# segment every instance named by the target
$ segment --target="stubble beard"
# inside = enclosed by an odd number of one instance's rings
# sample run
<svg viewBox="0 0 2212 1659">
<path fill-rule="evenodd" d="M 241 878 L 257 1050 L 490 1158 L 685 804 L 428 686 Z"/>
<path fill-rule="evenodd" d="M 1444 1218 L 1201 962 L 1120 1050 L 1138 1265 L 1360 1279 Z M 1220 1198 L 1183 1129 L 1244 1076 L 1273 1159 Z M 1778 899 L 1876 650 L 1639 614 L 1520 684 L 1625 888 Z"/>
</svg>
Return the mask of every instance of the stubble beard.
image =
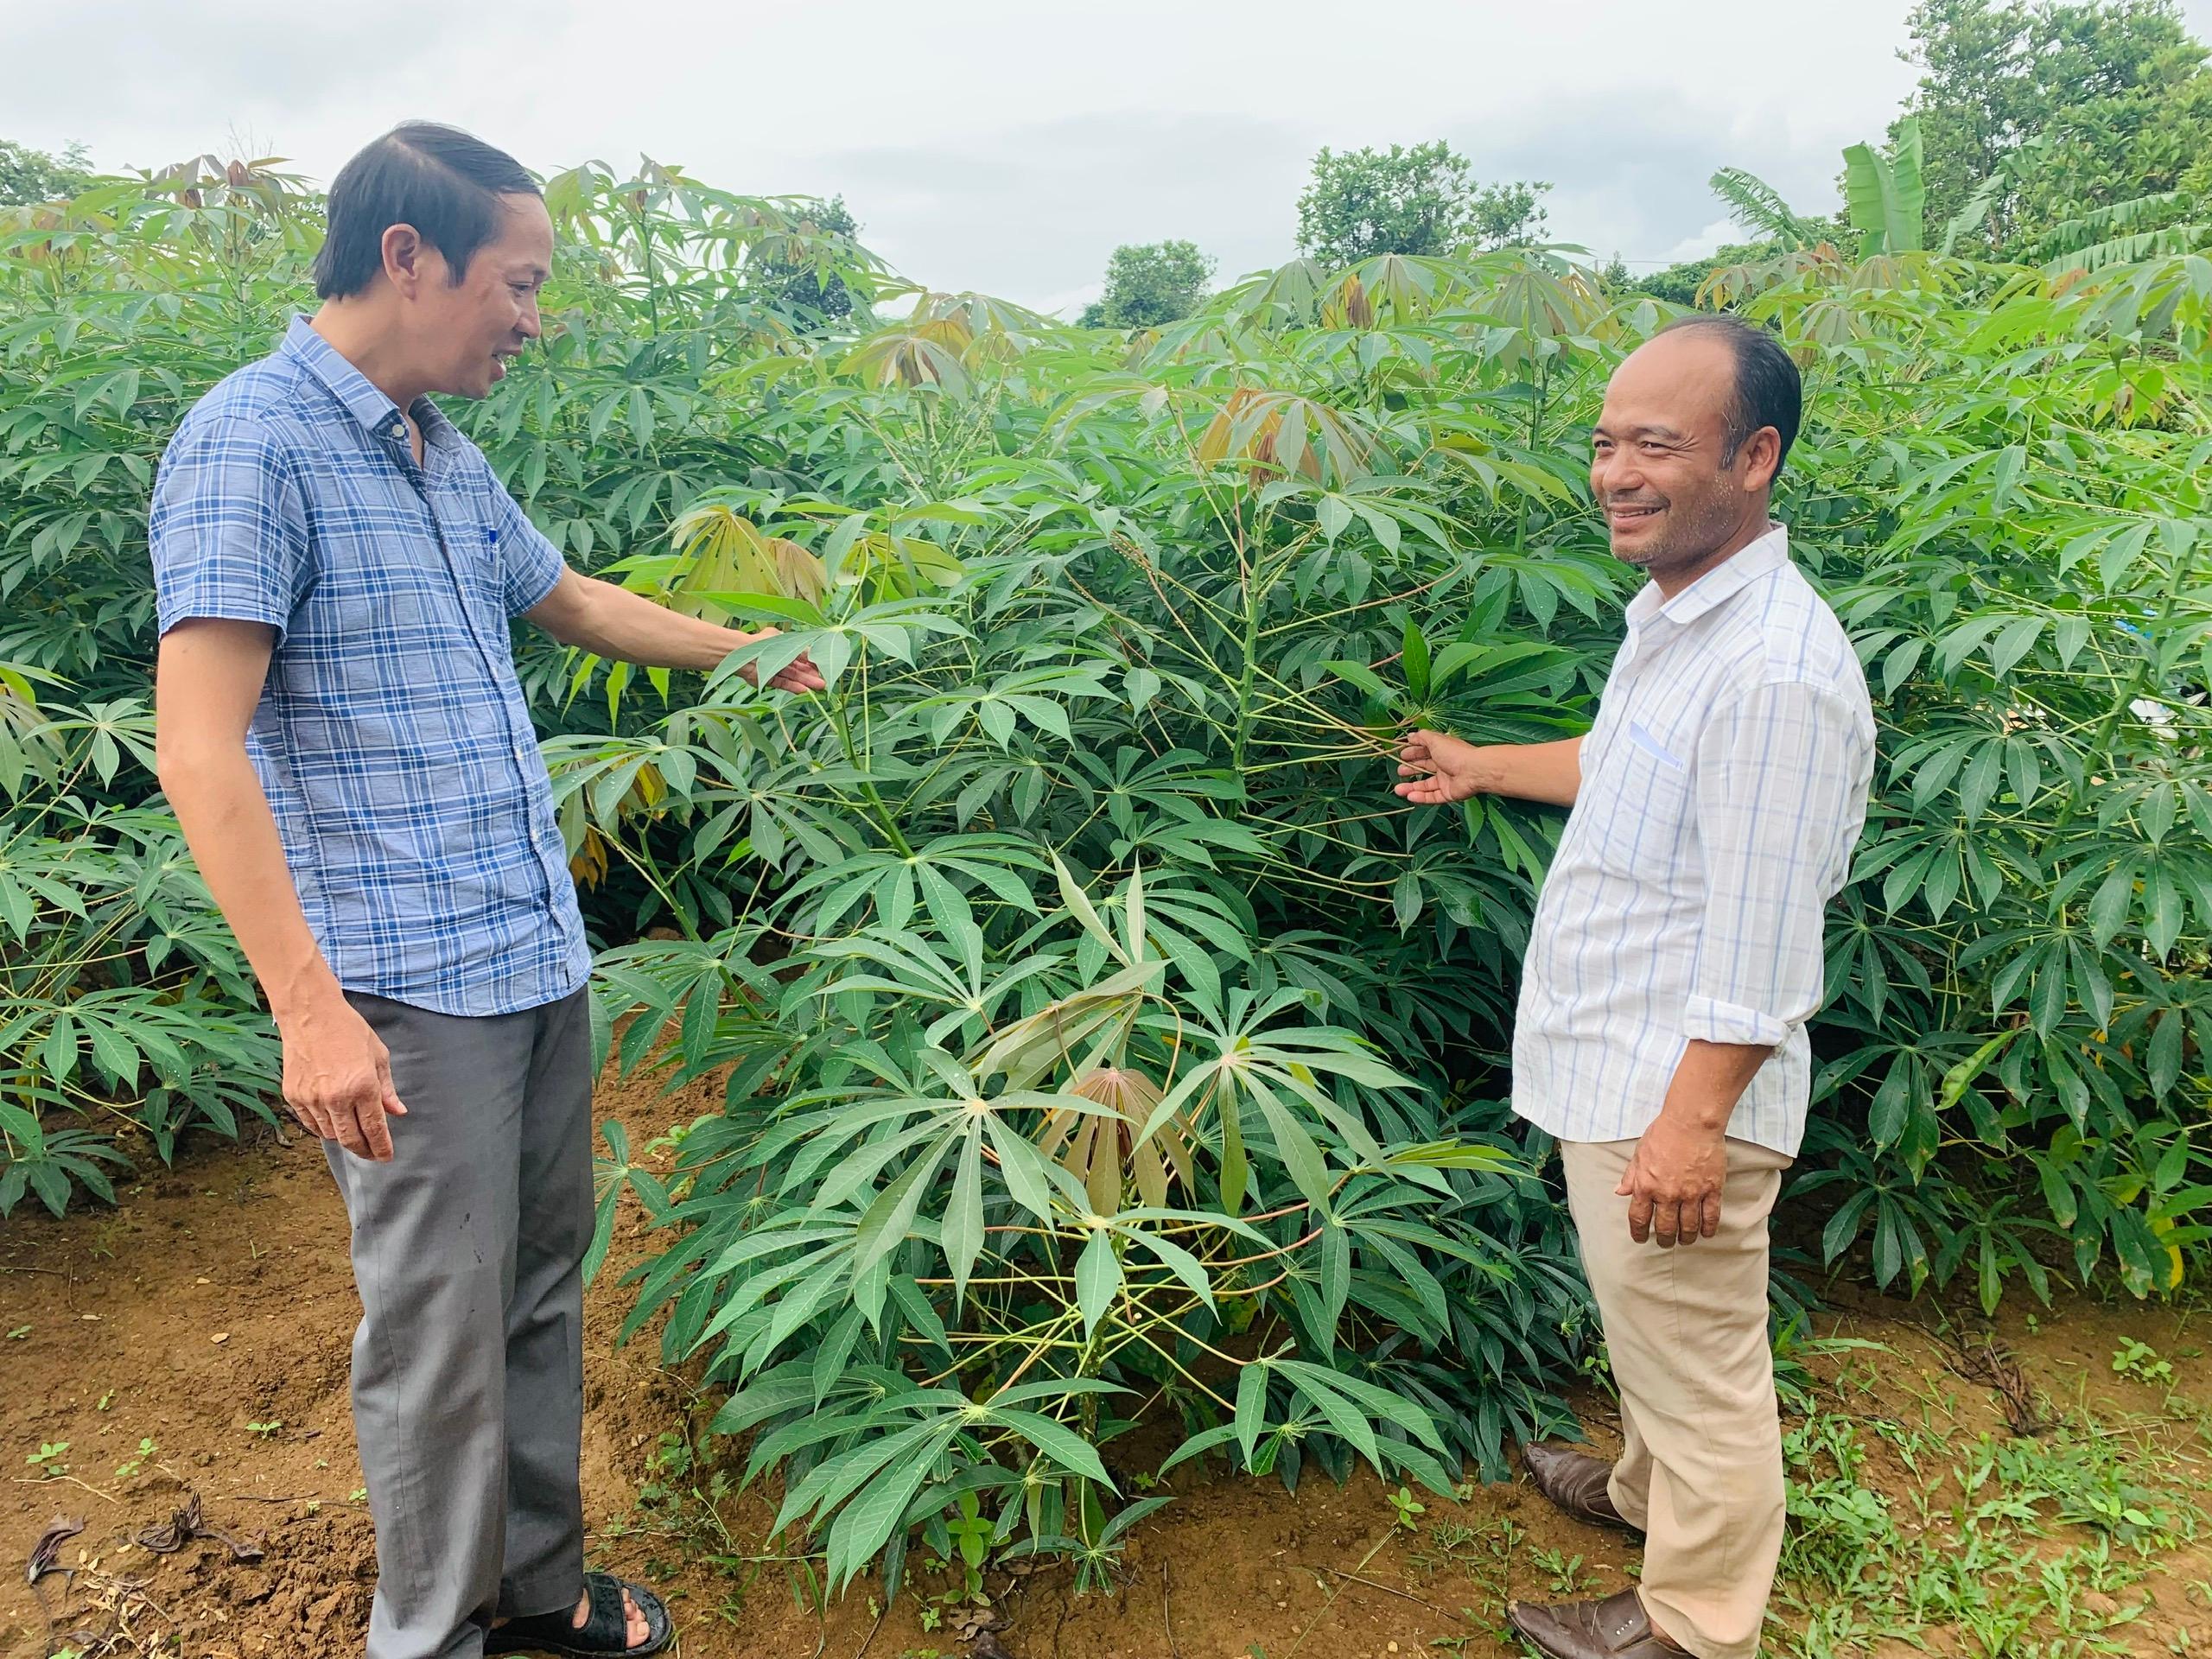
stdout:
<svg viewBox="0 0 2212 1659">
<path fill-rule="evenodd" d="M 1640 545 L 1624 549 L 1615 543 L 1611 549 L 1618 560 L 1650 575 L 1694 569 L 1726 542 L 1731 524 L 1719 503 L 1713 501 L 1688 503 L 1675 496 L 1666 502 L 1664 528 Z"/>
</svg>

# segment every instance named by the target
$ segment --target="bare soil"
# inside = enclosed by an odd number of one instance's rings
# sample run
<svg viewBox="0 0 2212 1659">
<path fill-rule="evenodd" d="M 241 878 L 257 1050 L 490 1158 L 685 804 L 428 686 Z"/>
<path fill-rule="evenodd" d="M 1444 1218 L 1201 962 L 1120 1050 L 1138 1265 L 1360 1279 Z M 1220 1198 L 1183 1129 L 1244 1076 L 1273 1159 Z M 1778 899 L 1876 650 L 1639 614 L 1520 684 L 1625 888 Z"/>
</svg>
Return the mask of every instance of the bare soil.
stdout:
<svg viewBox="0 0 2212 1659">
<path fill-rule="evenodd" d="M 348 1416 L 348 1351 L 356 1318 L 342 1210 L 316 1143 L 264 1135 L 243 1149 L 209 1147 L 128 1189 L 119 1210 L 78 1211 L 59 1223 L 22 1209 L 0 1231 L 0 1656 L 38 1659 L 73 1645 L 88 1656 L 168 1654 L 186 1659 L 332 1659 L 359 1654 L 375 1573 L 372 1540 Z M 877 1608 L 867 1583 L 821 1610 L 803 1564 L 768 1559 L 766 1495 L 691 1500 L 706 1471 L 673 1471 L 663 1436 L 711 1414 L 683 1372 L 664 1368 L 652 1332 L 619 1349 L 613 1338 L 630 1303 L 617 1279 L 645 1248 L 639 1217 L 628 1215 L 590 1303 L 583 1487 L 595 1564 L 658 1584 L 674 1608 L 690 1659 L 992 1655 L 1028 1659 L 1281 1659 L 1293 1649 L 1321 1659 L 1510 1653 L 1497 1611 L 1503 1594 L 1548 1598 L 1558 1564 L 1580 1556 L 1578 1593 L 1608 1593 L 1628 1584 L 1626 1541 L 1564 1521 L 1523 1484 L 1476 1489 L 1462 1505 L 1423 1492 L 1420 1531 L 1395 1530 L 1390 1496 L 1369 1475 L 1340 1490 L 1317 1475 L 1299 1491 L 1181 1469 L 1169 1481 L 1179 1499 L 1138 1529 L 1116 1592 L 1077 1596 L 1069 1568 L 988 1575 L 988 1611 L 940 1602 L 950 1580 L 918 1570 L 895 1607 Z M 2202 1489 L 2212 1452 L 2212 1370 L 2183 1311 L 2075 1302 L 2035 1322 L 2008 1308 L 1995 1333 L 2019 1362 L 2011 1371 L 1931 1330 L 1934 1311 L 1865 1299 L 1821 1327 L 1879 1341 L 1887 1354 L 1812 1357 L 1823 1380 L 1856 1363 L 1849 1413 L 1953 1424 L 1961 1440 L 2005 1428 L 2007 1386 L 2152 1433 Z M 2147 1602 L 2126 1637 L 2130 1652 L 2212 1651 L 2212 1611 L 2189 1599 L 2212 1565 L 2200 1540 L 2129 1593 Z M 718 1106 L 710 1086 L 663 1097 L 653 1083 L 606 1084 L 601 1112 L 624 1120 L 635 1144 Z M 2113 1373 L 2111 1356 L 2131 1336 L 2173 1359 L 2177 1392 Z M 50 1548 L 58 1569 L 28 1585 L 25 1563 L 56 1521 L 83 1525 Z M 1870 1480 L 1901 1492 L 1914 1477 L 1871 1434 Z M 196 1501 L 203 1532 L 165 1554 L 158 1530 Z M 1439 1526 L 1455 1522 L 1494 1542 L 1440 1555 Z M 1594 1398 L 1588 1420 L 1602 1447 L 1609 1417 Z"/>
</svg>

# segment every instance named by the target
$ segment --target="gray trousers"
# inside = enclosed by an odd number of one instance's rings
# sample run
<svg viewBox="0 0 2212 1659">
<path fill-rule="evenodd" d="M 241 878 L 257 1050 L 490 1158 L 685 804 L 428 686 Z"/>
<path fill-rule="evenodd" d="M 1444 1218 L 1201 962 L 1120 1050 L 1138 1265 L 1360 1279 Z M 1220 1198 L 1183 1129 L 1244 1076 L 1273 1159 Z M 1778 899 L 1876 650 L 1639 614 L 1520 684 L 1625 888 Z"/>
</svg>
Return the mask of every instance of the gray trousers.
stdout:
<svg viewBox="0 0 2212 1659">
<path fill-rule="evenodd" d="M 357 1436 L 376 1535 L 378 1571 L 367 1643 L 368 1659 L 479 1659 L 489 1621 L 573 1607 L 583 1589 L 583 1530 L 580 1481 L 582 1389 L 581 1264 L 592 1231 L 591 1068 L 588 992 L 534 1009 L 493 1017 L 455 1017 L 353 992 L 348 999 L 389 1048 L 395 1089 L 408 1114 L 390 1119 L 394 1157 L 373 1163 L 325 1143 L 350 1217 L 353 1265 L 364 1312 L 353 1349 L 353 1400 Z"/>
</svg>

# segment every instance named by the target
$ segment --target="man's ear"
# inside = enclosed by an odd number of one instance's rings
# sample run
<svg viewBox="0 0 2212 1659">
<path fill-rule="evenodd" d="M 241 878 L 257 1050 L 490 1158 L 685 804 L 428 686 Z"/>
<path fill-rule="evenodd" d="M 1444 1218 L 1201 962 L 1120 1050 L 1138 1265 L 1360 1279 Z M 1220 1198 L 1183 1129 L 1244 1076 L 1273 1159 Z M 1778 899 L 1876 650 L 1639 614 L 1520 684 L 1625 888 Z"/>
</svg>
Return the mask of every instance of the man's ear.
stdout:
<svg viewBox="0 0 2212 1659">
<path fill-rule="evenodd" d="M 385 276 L 403 296 L 411 298 L 423 283 L 426 264 L 435 260 L 435 252 L 412 226 L 403 223 L 387 226 L 381 239 L 382 264 Z"/>
<path fill-rule="evenodd" d="M 1748 493 L 1770 487 L 1778 473 L 1781 459 L 1780 437 L 1777 429 L 1764 426 L 1745 440 L 1741 454 L 1744 469 L 1744 487 Z"/>
</svg>

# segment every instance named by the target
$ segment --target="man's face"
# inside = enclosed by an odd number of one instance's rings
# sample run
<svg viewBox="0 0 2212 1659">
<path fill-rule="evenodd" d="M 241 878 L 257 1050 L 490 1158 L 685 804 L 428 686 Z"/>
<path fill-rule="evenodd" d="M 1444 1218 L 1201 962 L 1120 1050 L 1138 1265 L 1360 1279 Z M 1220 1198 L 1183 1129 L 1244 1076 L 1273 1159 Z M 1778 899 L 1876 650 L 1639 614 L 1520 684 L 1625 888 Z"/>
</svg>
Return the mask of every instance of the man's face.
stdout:
<svg viewBox="0 0 2212 1659">
<path fill-rule="evenodd" d="M 1730 464 L 1723 466 L 1727 414 L 1734 388 L 1734 355 L 1726 342 L 1691 331 L 1659 335 L 1637 350 L 1617 370 L 1609 385 L 1594 437 L 1591 478 L 1593 497 L 1606 517 L 1613 553 L 1624 561 L 1661 575 L 1693 569 L 1733 538 L 1754 513 L 1764 522 L 1764 493 L 1773 470 L 1757 457 L 1764 446 L 1747 442 Z"/>
<path fill-rule="evenodd" d="M 494 237 L 474 252 L 459 284 L 452 283 L 443 257 L 434 249 L 423 249 L 423 280 L 416 289 L 418 335 L 435 377 L 433 391 L 474 398 L 486 396 L 505 374 L 505 361 L 540 334 L 537 293 L 549 275 L 553 232 L 545 207 L 534 194 L 504 195 L 499 227 Z"/>
</svg>

